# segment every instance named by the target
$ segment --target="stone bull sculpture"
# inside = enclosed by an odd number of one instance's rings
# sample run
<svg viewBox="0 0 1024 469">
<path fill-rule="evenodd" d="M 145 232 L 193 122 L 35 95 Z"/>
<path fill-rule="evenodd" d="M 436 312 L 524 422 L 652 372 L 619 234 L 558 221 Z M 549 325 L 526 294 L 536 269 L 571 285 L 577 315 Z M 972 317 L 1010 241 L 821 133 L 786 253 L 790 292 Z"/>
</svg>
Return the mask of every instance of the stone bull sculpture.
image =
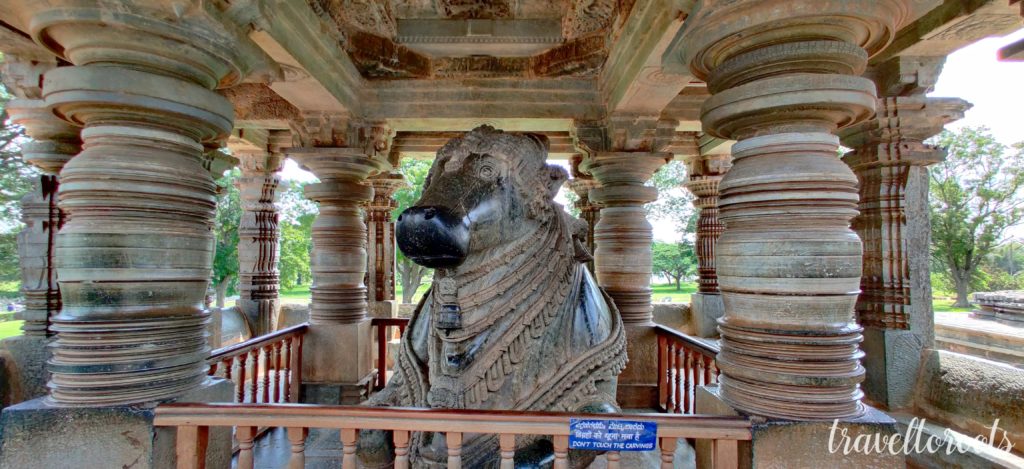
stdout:
<svg viewBox="0 0 1024 469">
<path fill-rule="evenodd" d="M 568 176 L 563 168 L 546 165 L 548 142 L 544 136 L 509 134 L 484 126 L 447 143 L 438 153 L 418 204 L 402 213 L 397 222 L 398 246 L 409 259 L 435 270 L 433 286 L 417 308 L 402 340 L 393 376 L 385 389 L 370 398 L 367 405 L 429 407 L 434 408 L 593 412 L 615 412 L 617 376 L 626 364 L 625 337 L 618 312 L 582 263 L 590 259 L 580 239 L 586 235 L 586 225 L 567 214 L 553 198 Z M 444 467 L 448 455 L 443 434 L 413 433 L 409 452 L 413 467 Z M 464 435 L 463 467 L 497 467 L 500 455 L 497 435 Z M 365 467 L 390 465 L 390 435 L 379 432 L 361 432 L 358 454 Z M 553 458 L 552 442 L 543 436 L 517 439 L 516 467 L 540 467 Z M 588 465 L 594 454 L 571 453 L 573 466 Z"/>
</svg>

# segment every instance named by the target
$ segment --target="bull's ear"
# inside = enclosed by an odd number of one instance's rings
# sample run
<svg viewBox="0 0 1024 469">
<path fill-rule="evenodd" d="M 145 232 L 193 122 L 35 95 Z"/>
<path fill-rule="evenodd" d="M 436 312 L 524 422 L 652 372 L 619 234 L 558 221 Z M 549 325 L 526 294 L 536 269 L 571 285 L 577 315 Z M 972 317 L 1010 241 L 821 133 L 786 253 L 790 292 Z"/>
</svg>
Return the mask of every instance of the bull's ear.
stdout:
<svg viewBox="0 0 1024 469">
<path fill-rule="evenodd" d="M 548 192 L 546 197 L 550 200 L 554 199 L 562 185 L 568 180 L 568 174 L 565 168 L 555 165 L 546 165 L 548 180 L 546 181 Z"/>
</svg>

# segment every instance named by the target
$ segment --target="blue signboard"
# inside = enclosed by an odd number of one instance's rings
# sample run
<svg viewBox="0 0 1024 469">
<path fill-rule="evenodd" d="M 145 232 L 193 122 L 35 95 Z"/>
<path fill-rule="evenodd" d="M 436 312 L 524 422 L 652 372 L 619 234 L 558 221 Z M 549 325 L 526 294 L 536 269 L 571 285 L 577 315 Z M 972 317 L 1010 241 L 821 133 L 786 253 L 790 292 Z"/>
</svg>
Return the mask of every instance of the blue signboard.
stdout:
<svg viewBox="0 0 1024 469">
<path fill-rule="evenodd" d="M 614 420 L 580 419 L 571 418 L 570 424 L 569 449 L 576 449 L 610 451 L 647 451 L 654 450 L 657 445 L 657 422 Z"/>
</svg>

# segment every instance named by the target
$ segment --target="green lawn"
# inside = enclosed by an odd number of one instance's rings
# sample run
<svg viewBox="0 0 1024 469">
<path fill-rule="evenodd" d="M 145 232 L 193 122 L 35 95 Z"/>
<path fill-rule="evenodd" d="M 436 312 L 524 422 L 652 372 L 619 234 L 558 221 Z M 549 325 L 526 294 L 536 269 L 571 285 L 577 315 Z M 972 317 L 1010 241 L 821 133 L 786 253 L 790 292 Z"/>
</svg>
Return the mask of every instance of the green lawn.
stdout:
<svg viewBox="0 0 1024 469">
<path fill-rule="evenodd" d="M 0 322 L 0 339 L 14 336 L 21 335 L 21 328 L 23 321 L 19 320 L 14 321 L 8 321 Z"/>
<path fill-rule="evenodd" d="M 676 290 L 675 284 L 652 285 L 652 303 L 685 303 L 689 304 L 691 301 L 691 294 L 697 292 L 697 285 L 694 281 L 680 284 L 680 289 Z"/>
<path fill-rule="evenodd" d="M 933 301 L 933 310 L 936 312 L 972 312 L 975 308 L 955 308 L 952 306 L 955 301 L 954 299 L 945 299 L 935 298 Z"/>
</svg>

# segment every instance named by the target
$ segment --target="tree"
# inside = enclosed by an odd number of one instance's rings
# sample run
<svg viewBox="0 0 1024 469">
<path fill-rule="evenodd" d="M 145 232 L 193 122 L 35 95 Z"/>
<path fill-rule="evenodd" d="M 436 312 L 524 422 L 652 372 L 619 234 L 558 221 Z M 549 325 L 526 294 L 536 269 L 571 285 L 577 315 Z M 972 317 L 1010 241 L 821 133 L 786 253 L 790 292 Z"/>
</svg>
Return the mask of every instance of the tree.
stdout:
<svg viewBox="0 0 1024 469">
<path fill-rule="evenodd" d="M 673 160 L 660 168 L 652 177 L 648 184 L 658 189 L 658 199 L 646 205 L 647 214 L 651 220 L 669 220 L 673 222 L 680 233 L 695 233 L 697 213 L 692 204 L 693 196 L 682 186 L 688 179 L 687 168 L 682 162 Z"/>
<path fill-rule="evenodd" d="M 937 137 L 936 143 L 949 151 L 946 160 L 931 170 L 932 253 L 955 288 L 957 297 L 954 307 L 969 307 L 968 297 L 969 289 L 977 281 L 980 265 L 1000 242 L 1006 229 L 1019 223 L 1024 205 L 1021 188 L 1024 183 L 1024 142 L 1015 145 L 1016 155 L 1007 155 L 1007 147 L 997 142 L 986 127 L 962 128 L 958 133 L 945 131 Z"/>
<path fill-rule="evenodd" d="M 237 249 L 239 240 L 238 230 L 242 212 L 240 194 L 236 183 L 241 175 L 239 168 L 233 168 L 215 182 L 218 187 L 217 206 L 214 229 L 215 237 L 215 254 L 213 270 L 213 283 L 216 293 L 216 306 L 222 309 L 225 305 L 225 298 L 230 294 L 234 294 L 237 290 L 239 266 L 239 262 Z"/>
<path fill-rule="evenodd" d="M 677 243 L 668 243 L 656 241 L 652 244 L 652 267 L 654 272 L 670 279 L 675 283 L 676 291 L 680 291 L 682 281 L 695 273 L 697 265 L 696 254 L 692 242 L 685 241 Z"/>
<path fill-rule="evenodd" d="M 17 245 L 17 234 L 22 226 L 20 201 L 32 188 L 38 179 L 39 171 L 24 162 L 21 156 L 20 143 L 26 138 L 23 127 L 11 123 L 5 108 L 12 97 L 6 87 L 0 82 L 0 157 L 0 280 L 9 281 L 20 280 L 20 269 Z"/>
<path fill-rule="evenodd" d="M 310 257 L 312 246 L 312 225 L 316 217 L 316 213 L 308 213 L 298 217 L 294 223 L 282 222 L 280 226 L 281 237 L 280 258 L 280 289 L 288 290 L 304 283 L 311 278 Z"/>
<path fill-rule="evenodd" d="M 407 179 L 409 187 L 396 191 L 393 197 L 398 204 L 392 215 L 395 220 L 405 210 L 414 205 L 421 197 L 425 180 L 431 166 L 431 161 L 406 158 L 401 161 L 399 170 Z M 429 274 L 430 270 L 415 263 L 403 255 L 400 250 L 396 250 L 396 268 L 402 288 L 403 303 L 411 303 L 417 290 L 423 282 L 423 278 Z"/>
</svg>

